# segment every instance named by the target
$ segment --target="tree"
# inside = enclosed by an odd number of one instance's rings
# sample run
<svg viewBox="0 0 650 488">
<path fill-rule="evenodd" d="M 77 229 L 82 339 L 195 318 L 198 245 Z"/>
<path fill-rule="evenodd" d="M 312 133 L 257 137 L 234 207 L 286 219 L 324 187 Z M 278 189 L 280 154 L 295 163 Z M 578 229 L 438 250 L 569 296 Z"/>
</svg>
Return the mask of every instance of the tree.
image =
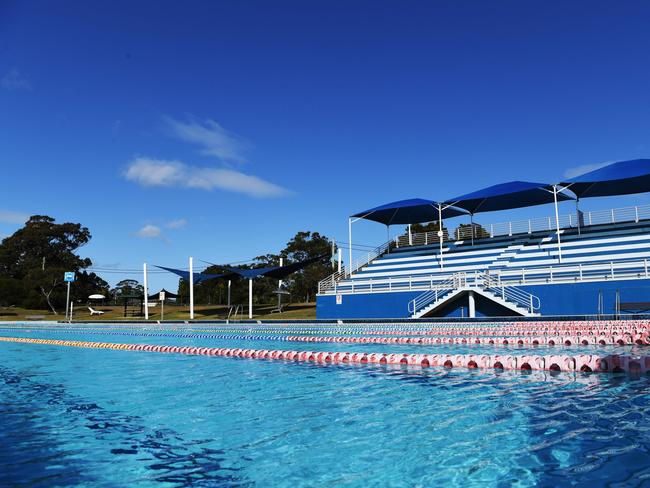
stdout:
<svg viewBox="0 0 650 488">
<path fill-rule="evenodd" d="M 131 279 L 127 279 L 119 281 L 111 291 L 111 295 L 116 299 L 120 298 L 121 296 L 138 295 L 143 295 L 144 291 L 144 287 L 137 280 Z"/>
<path fill-rule="evenodd" d="M 68 223 L 57 224 L 52 217 L 41 215 L 34 215 L 26 222 L 25 226 L 3 240 L 0 246 L 0 276 L 3 280 L 3 287 L 8 291 L 10 296 L 16 296 L 20 288 L 21 305 L 36 308 L 44 303 L 57 315 L 56 307 L 65 304 L 65 293 L 62 286 L 64 271 L 77 272 L 81 269 L 89 267 L 92 263 L 90 259 L 81 257 L 75 252 L 81 247 L 88 243 L 91 237 L 90 231 L 80 224 Z"/>
<path fill-rule="evenodd" d="M 471 240 L 472 234 L 472 224 L 460 224 L 455 232 L 456 238 L 458 240 Z M 473 226 L 474 239 L 479 239 L 483 238 L 490 237 L 490 232 L 485 229 L 484 227 L 477 223 L 474 223 Z"/>
<path fill-rule="evenodd" d="M 411 234 L 417 234 L 431 232 L 433 232 L 437 237 L 437 233 L 440 229 L 439 225 L 437 221 L 433 221 L 426 223 L 419 223 L 411 224 Z M 443 221 L 443 225 L 442 227 L 444 239 L 445 241 L 449 239 L 449 232 Z M 405 229 L 405 235 L 409 236 L 408 235 L 408 225 Z"/>
<path fill-rule="evenodd" d="M 285 264 L 294 263 L 323 255 L 322 259 L 291 275 L 287 279 L 287 286 L 292 296 L 308 302 L 315 296 L 318 290 L 318 282 L 332 273 L 331 257 L 333 249 L 332 241 L 316 232 L 298 232 L 287 244 L 285 248 L 280 252 L 285 259 Z"/>
<path fill-rule="evenodd" d="M 109 284 L 93 272 L 82 271 L 76 275 L 75 281 L 72 285 L 71 290 L 72 299 L 76 301 L 86 301 L 91 294 L 101 294 L 105 296 L 109 295 Z"/>
</svg>

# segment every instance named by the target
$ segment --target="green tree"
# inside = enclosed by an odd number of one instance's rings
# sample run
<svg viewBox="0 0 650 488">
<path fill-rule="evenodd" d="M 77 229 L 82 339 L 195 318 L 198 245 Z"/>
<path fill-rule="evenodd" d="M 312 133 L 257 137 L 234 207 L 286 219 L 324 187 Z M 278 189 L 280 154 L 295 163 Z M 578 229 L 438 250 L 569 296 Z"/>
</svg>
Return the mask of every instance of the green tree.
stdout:
<svg viewBox="0 0 650 488">
<path fill-rule="evenodd" d="M 88 243 L 91 237 L 90 231 L 80 224 L 72 223 L 57 224 L 52 217 L 40 215 L 34 215 L 26 222 L 25 226 L 3 240 L 0 246 L 0 276 L 3 280 L 3 289 L 11 288 L 9 295 L 15 297 L 19 295 L 23 306 L 38 308 L 44 303 L 57 315 L 56 307 L 65 304 L 65 293 L 62 285 L 64 271 L 77 271 L 91 266 L 92 262 L 87 258 L 82 258 L 75 252 L 81 247 Z"/>
<path fill-rule="evenodd" d="M 293 299 L 303 300 L 307 302 L 314 298 L 318 290 L 318 282 L 332 273 L 331 255 L 337 250 L 333 246 L 331 240 L 317 232 L 302 231 L 296 234 L 287 244 L 285 248 L 280 253 L 285 259 L 285 264 L 293 263 L 322 256 L 322 259 L 291 275 L 287 278 L 286 282 Z"/>
<path fill-rule="evenodd" d="M 431 221 L 433 222 L 411 224 L 411 233 L 416 234 L 428 232 L 433 232 L 437 237 L 437 233 L 440 229 L 439 225 L 437 221 Z M 449 239 L 449 232 L 443 221 L 443 225 L 442 228 L 445 241 Z M 405 235 L 408 235 L 408 225 L 405 229 Z"/>
<path fill-rule="evenodd" d="M 119 281 L 111 291 L 111 295 L 116 299 L 118 299 L 122 296 L 137 295 L 142 295 L 144 292 L 144 287 L 137 280 L 131 279 L 127 279 Z"/>
</svg>

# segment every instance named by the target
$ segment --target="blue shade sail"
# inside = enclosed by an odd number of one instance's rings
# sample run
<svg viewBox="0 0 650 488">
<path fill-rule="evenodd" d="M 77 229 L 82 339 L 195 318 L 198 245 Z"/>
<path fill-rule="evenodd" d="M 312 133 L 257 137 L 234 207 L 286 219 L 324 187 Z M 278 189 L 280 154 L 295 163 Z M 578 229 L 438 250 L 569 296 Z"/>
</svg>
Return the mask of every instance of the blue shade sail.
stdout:
<svg viewBox="0 0 650 488">
<path fill-rule="evenodd" d="M 512 209 L 545 204 L 554 202 L 552 185 L 541 183 L 518 181 L 512 181 L 495 185 L 448 200 L 444 203 L 464 209 L 472 214 Z M 557 197 L 558 201 L 576 199 L 565 192 L 558 192 Z"/>
<path fill-rule="evenodd" d="M 580 198 L 610 196 L 640 193 L 650 191 L 650 159 L 638 159 L 617 162 L 564 181 L 560 185 L 567 187 Z"/>
<path fill-rule="evenodd" d="M 213 279 L 222 278 L 228 279 L 234 277 L 233 273 L 215 274 L 198 273 L 194 273 L 193 278 L 194 284 Z M 157 268 L 162 269 L 179 276 L 189 283 L 190 275 L 189 271 L 188 271 L 160 266 L 156 266 Z"/>
<path fill-rule="evenodd" d="M 442 206 L 442 219 L 468 214 L 464 210 L 450 206 L 446 204 L 429 200 L 416 198 L 416 199 L 401 200 L 383 205 L 352 215 L 351 217 L 361 218 L 381 223 L 386 225 L 403 224 L 412 224 L 439 220 L 439 206 Z"/>
</svg>

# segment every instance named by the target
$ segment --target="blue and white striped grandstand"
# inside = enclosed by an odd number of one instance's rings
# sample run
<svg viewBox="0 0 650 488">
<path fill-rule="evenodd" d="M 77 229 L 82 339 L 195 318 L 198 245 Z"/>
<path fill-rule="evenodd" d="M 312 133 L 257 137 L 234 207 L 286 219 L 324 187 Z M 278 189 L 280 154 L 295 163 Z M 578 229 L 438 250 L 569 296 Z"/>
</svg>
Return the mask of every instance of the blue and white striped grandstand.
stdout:
<svg viewBox="0 0 650 488">
<path fill-rule="evenodd" d="M 460 227 L 450 237 L 438 232 L 401 235 L 380 247 L 361 261 L 328 277 L 319 284 L 317 311 L 319 318 L 388 318 L 514 316 L 554 315 L 559 316 L 621 314 L 621 303 L 650 303 L 650 278 L 648 267 L 650 256 L 650 205 L 594 212 L 579 212 L 569 215 L 482 226 L 481 238 L 462 234 L 478 230 L 476 225 Z"/>
</svg>

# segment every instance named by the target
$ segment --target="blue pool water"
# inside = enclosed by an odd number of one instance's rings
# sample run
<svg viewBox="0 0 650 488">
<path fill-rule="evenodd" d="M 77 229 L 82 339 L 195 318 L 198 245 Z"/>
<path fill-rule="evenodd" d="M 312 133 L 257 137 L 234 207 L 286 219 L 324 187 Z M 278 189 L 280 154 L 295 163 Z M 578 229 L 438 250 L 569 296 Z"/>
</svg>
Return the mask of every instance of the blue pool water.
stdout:
<svg viewBox="0 0 650 488">
<path fill-rule="evenodd" d="M 500 373 L 462 370 L 389 368 L 374 366 L 344 366 L 79 348 L 0 342 L 0 485 L 55 486 L 391 486 L 650 486 L 650 379 L 603 374 Z M 466 352 L 469 346 L 400 346 L 173 338 L 165 327 L 154 330 L 163 336 L 117 336 L 116 327 L 98 326 L 93 330 L 50 331 L 30 325 L 0 330 L 1 336 L 120 342 L 286 349 L 425 352 Z"/>
</svg>

